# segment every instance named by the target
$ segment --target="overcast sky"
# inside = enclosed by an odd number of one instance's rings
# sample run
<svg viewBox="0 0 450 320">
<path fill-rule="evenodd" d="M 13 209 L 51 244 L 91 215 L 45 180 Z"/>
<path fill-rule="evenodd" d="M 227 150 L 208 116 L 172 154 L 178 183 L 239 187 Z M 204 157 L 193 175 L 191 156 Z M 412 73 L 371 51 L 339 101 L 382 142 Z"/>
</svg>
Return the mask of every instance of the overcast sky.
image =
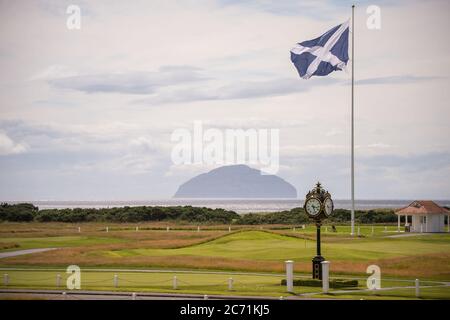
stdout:
<svg viewBox="0 0 450 320">
<path fill-rule="evenodd" d="M 335 72 L 324 78 L 300 79 L 290 60 L 289 50 L 295 43 L 314 38 L 348 19 L 351 14 L 351 1 L 284 0 L 280 1 L 201 1 L 105 1 L 27 1 L 0 1 L 0 200 L 136 200 L 170 198 L 181 183 L 194 175 L 212 168 L 204 166 L 173 165 L 170 156 L 173 145 L 169 137 L 176 128 L 192 128 L 193 121 L 200 120 L 213 128 L 278 128 L 280 132 L 280 175 L 296 187 L 301 199 L 319 178 L 336 199 L 350 199 L 350 72 Z M 357 199 L 450 199 L 450 124 L 449 57 L 450 1 L 399 1 L 357 1 L 355 25 L 355 153 L 356 195 Z M 81 30 L 68 30 L 66 9 L 71 3 L 81 7 Z M 376 3 L 381 9 L 381 30 L 368 30 L 366 7 Z"/>
</svg>

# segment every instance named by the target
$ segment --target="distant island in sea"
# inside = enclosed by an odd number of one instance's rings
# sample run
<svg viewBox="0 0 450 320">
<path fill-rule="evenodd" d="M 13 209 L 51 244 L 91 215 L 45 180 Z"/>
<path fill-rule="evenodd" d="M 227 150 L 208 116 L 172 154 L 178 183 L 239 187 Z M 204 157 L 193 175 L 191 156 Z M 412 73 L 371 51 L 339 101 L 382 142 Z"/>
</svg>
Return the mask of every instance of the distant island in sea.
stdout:
<svg viewBox="0 0 450 320">
<path fill-rule="evenodd" d="M 275 175 L 264 175 L 260 170 L 251 168 L 246 165 L 231 165 L 217 168 L 206 173 L 195 176 L 180 186 L 174 196 L 174 198 L 200 198 L 204 199 L 213 198 L 235 198 L 272 199 L 276 198 L 293 199 L 297 198 L 297 191 L 295 187 L 283 179 Z"/>
</svg>

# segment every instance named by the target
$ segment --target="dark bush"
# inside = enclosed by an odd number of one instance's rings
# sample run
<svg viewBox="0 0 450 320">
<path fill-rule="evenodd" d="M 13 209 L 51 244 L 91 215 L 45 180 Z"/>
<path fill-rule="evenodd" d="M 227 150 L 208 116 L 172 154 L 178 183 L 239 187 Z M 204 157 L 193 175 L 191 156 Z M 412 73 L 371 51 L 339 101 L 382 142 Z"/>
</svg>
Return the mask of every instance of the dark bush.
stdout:
<svg viewBox="0 0 450 320">
<path fill-rule="evenodd" d="M 257 224 L 299 224 L 308 223 L 309 219 L 303 208 L 295 208 L 288 211 L 275 212 L 267 213 L 251 213 L 242 215 L 240 219 L 235 223 L 242 224 L 254 225 Z"/>
<path fill-rule="evenodd" d="M 32 221 L 35 215 L 38 211 L 38 207 L 28 203 L 14 204 L 0 203 L 0 221 L 6 221 L 21 222 Z"/>
<path fill-rule="evenodd" d="M 358 287 L 358 281 L 356 280 L 334 279 L 333 279 L 329 281 L 329 287 L 332 288 L 341 288 L 354 287 Z M 322 285 L 322 280 L 314 279 L 294 279 L 293 284 L 295 286 L 317 287 L 321 287 Z M 281 285 L 286 285 L 286 279 L 282 279 L 281 281 Z"/>
<path fill-rule="evenodd" d="M 41 222 L 68 222 L 72 223 L 83 222 L 105 222 L 109 221 L 114 222 L 160 221 L 165 220 L 183 221 L 199 223 L 221 223 L 228 224 L 240 219 L 239 215 L 233 211 L 229 211 L 221 209 L 202 208 L 189 206 L 167 207 L 149 207 L 151 206 L 104 208 L 99 209 L 87 208 L 61 209 L 46 209 L 38 211 L 38 208 L 28 204 L 11 205 L 5 204 L 0 205 L 0 221 L 31 221 L 33 220 Z"/>
<path fill-rule="evenodd" d="M 240 215 L 235 212 L 218 208 L 214 209 L 203 207 L 184 206 L 168 207 L 149 206 L 102 208 L 98 209 L 90 208 L 58 209 L 48 209 L 40 210 L 32 204 L 13 204 L 1 203 L 0 208 L 0 221 L 15 221 L 66 222 L 74 223 L 83 222 L 128 222 L 151 221 L 184 221 L 194 223 L 236 224 L 247 225 L 272 224 L 287 224 L 296 225 L 311 222 L 303 208 L 298 207 L 287 211 L 264 213 L 252 213 Z M 385 223 L 396 222 L 397 218 L 392 210 L 371 210 L 367 211 L 355 211 L 356 223 Z M 328 220 L 332 223 L 348 223 L 350 219 L 350 210 L 336 209 Z"/>
</svg>

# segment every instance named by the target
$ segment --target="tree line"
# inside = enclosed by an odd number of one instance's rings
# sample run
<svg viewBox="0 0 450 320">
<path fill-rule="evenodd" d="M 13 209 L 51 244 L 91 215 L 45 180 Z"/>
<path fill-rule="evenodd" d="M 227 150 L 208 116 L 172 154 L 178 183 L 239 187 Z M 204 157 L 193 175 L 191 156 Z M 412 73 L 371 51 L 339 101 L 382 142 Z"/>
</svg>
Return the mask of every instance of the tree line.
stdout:
<svg viewBox="0 0 450 320">
<path fill-rule="evenodd" d="M 251 225 L 260 224 L 304 224 L 311 221 L 303 208 L 298 208 L 279 212 L 263 213 L 251 213 L 240 216 L 239 223 Z M 355 210 L 355 222 L 361 224 L 384 223 L 393 223 L 397 221 L 397 217 L 393 210 Z M 335 209 L 330 217 L 325 221 L 338 224 L 344 224 L 349 222 L 351 218 L 351 211 L 344 209 Z"/>
<path fill-rule="evenodd" d="M 51 222 L 137 222 L 170 220 L 192 222 L 206 223 L 210 222 L 215 223 L 231 223 L 234 219 L 238 219 L 239 215 L 235 212 L 222 209 L 214 209 L 203 207 L 181 206 L 166 207 L 154 206 L 143 206 L 129 207 L 131 206 L 108 208 L 87 208 L 47 209 L 39 210 L 39 208 L 31 204 L 12 204 L 2 203 L 0 206 L 0 221 L 26 221 Z"/>
<path fill-rule="evenodd" d="M 308 217 L 303 208 L 296 208 L 279 212 L 263 213 L 252 213 L 240 215 L 233 211 L 218 208 L 214 209 L 204 207 L 180 206 L 163 207 L 159 206 L 147 206 L 103 208 L 44 209 L 40 210 L 32 204 L 26 203 L 14 204 L 0 203 L 0 221 L 23 222 L 67 222 L 71 223 L 80 222 L 139 222 L 162 221 L 173 221 L 209 224 L 237 224 L 246 225 L 269 224 L 304 224 L 311 221 Z M 357 223 L 365 224 L 374 223 L 393 223 L 398 220 L 393 210 L 356 210 L 355 219 Z M 350 219 L 350 210 L 342 209 L 336 209 L 327 221 L 333 223 L 348 223 Z"/>
</svg>

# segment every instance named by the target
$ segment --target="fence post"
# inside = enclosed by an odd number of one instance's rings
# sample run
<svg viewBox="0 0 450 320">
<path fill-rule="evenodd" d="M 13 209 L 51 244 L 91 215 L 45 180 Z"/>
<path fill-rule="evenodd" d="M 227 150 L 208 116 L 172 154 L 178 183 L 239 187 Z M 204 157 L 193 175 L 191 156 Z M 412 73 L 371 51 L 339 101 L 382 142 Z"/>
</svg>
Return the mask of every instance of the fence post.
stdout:
<svg viewBox="0 0 450 320">
<path fill-rule="evenodd" d="M 231 232 L 231 226 L 230 227 L 229 225 L 228 232 Z"/>
<path fill-rule="evenodd" d="M 109 232 L 109 227 L 107 226 L 106 228 L 106 232 Z"/>
<path fill-rule="evenodd" d="M 60 287 L 61 279 L 61 275 L 59 274 L 57 274 L 56 279 L 56 287 L 60 288 L 58 287 Z"/>
<path fill-rule="evenodd" d="M 78 227 L 78 231 L 80 234 L 81 231 L 81 227 Z"/>
<path fill-rule="evenodd" d="M 136 227 L 136 231 L 139 231 L 139 227 L 137 225 Z"/>
<path fill-rule="evenodd" d="M 233 290 L 233 279 L 230 277 L 228 280 L 228 290 L 231 291 Z"/>
<path fill-rule="evenodd" d="M 357 236 L 360 236 L 360 227 L 358 226 L 357 232 Z"/>
<path fill-rule="evenodd" d="M 9 284 L 9 276 L 8 274 L 4 274 L 4 278 L 3 280 L 4 286 L 8 286 Z"/>
<path fill-rule="evenodd" d="M 321 261 L 322 269 L 322 285 L 323 293 L 327 294 L 329 291 L 329 266 L 330 262 L 328 261 L 323 261 L 322 263 Z"/>
<path fill-rule="evenodd" d="M 204 300 L 208 300 L 208 295 L 204 295 Z"/>
<path fill-rule="evenodd" d="M 116 287 L 117 289 L 118 285 L 118 276 L 116 273 L 114 276 L 114 280 L 113 281 L 114 287 Z"/>
<path fill-rule="evenodd" d="M 289 261 L 285 261 L 286 267 L 286 280 L 287 292 L 293 292 L 293 261 L 291 260 L 287 260 Z"/>
<path fill-rule="evenodd" d="M 200 230 L 200 226 L 197 227 L 197 232 L 201 231 Z"/>
<path fill-rule="evenodd" d="M 169 231 L 170 229 L 167 225 L 166 231 Z"/>
<path fill-rule="evenodd" d="M 62 292 L 63 300 L 66 300 L 67 297 L 66 292 Z"/>
<path fill-rule="evenodd" d="M 175 275 L 173 278 L 173 289 L 176 290 L 177 290 L 177 278 Z"/>
<path fill-rule="evenodd" d="M 132 300 L 136 300 L 136 293 L 132 293 Z"/>
<path fill-rule="evenodd" d="M 420 284 L 419 279 L 415 279 L 415 294 L 418 299 L 420 296 Z"/>
</svg>

